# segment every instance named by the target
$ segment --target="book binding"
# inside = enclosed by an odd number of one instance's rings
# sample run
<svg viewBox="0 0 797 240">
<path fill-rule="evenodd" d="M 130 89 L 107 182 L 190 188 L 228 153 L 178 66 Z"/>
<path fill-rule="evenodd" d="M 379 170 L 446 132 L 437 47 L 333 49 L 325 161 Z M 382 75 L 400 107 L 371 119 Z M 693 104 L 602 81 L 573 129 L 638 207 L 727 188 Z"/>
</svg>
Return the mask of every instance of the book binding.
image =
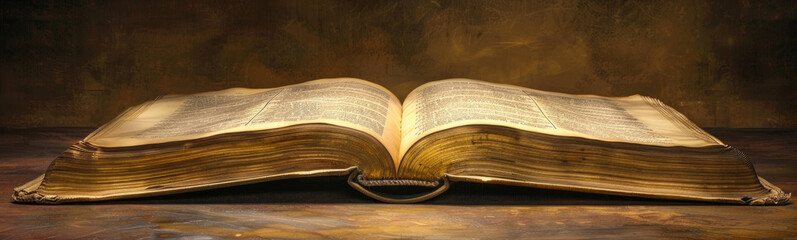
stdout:
<svg viewBox="0 0 797 240">
<path fill-rule="evenodd" d="M 445 175 L 438 180 L 432 181 L 409 179 L 394 179 L 368 180 L 364 179 L 361 171 L 353 171 L 348 178 L 349 185 L 365 195 L 386 203 L 415 203 L 424 201 L 435 197 L 446 191 L 450 186 L 450 182 Z M 380 191 L 374 188 L 381 187 L 396 187 L 399 186 L 417 186 L 427 188 L 431 191 L 411 194 L 397 194 Z"/>
</svg>

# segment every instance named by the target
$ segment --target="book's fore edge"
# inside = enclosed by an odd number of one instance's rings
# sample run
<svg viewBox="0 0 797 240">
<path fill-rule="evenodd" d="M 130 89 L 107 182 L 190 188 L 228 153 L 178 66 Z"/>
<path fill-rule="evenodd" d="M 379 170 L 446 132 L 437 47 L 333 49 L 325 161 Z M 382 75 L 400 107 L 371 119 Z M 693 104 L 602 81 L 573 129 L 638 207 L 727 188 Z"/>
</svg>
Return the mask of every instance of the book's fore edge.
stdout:
<svg viewBox="0 0 797 240">
<path fill-rule="evenodd" d="M 681 128 L 699 135 L 702 139 L 711 141 L 724 146 L 732 151 L 737 157 L 740 160 L 751 169 L 763 187 L 770 192 L 763 197 L 756 198 L 748 197 L 743 197 L 742 200 L 748 205 L 780 205 L 788 203 L 790 200 L 791 193 L 785 193 L 780 189 L 759 176 L 758 176 L 752 163 L 744 153 L 734 147 L 729 146 L 699 127 L 685 116 L 671 107 L 665 104 L 661 100 L 651 97 L 643 96 L 643 99 L 650 105 L 651 105 L 667 118 L 676 123 L 681 123 L 676 125 Z"/>
<path fill-rule="evenodd" d="M 132 198 L 147 197 L 198 191 L 256 183 L 297 178 L 328 176 L 344 176 L 356 171 L 358 167 L 351 167 L 343 169 L 328 169 L 307 171 L 303 171 L 271 175 L 248 179 L 231 180 L 222 182 L 161 189 L 153 189 L 145 192 L 133 193 L 121 193 L 98 196 L 76 195 L 63 195 L 43 194 L 37 190 L 43 181 L 46 175 L 41 175 L 35 179 L 15 188 L 12 197 L 12 202 L 23 203 L 52 204 L 58 204 L 74 202 L 89 202 Z"/>
<path fill-rule="evenodd" d="M 730 150 L 732 154 L 736 156 L 736 159 L 740 160 L 744 164 L 751 170 L 756 177 L 758 177 L 758 175 L 753 164 L 747 156 L 742 152 L 736 148 L 731 146 L 726 145 L 726 149 Z"/>
<path fill-rule="evenodd" d="M 590 187 L 547 183 L 506 179 L 490 177 L 445 174 L 449 181 L 454 182 L 464 182 L 483 183 L 507 185 L 571 191 L 602 194 L 663 199 L 700 201 L 726 203 L 744 205 L 784 205 L 788 203 L 791 195 L 784 192 L 764 179 L 759 177 L 760 182 L 768 191 L 768 193 L 754 197 L 742 196 L 735 198 L 711 197 L 688 195 L 665 194 L 653 193 L 647 193 L 632 191 L 628 191 L 617 189 Z"/>
<path fill-rule="evenodd" d="M 450 182 L 445 175 L 438 180 L 432 181 L 408 179 L 395 179 L 373 180 L 365 180 L 362 176 L 362 171 L 354 171 L 349 175 L 348 183 L 351 187 L 367 196 L 386 203 L 400 203 L 398 204 L 415 203 L 425 201 L 435 197 L 446 191 L 450 186 Z M 425 193 L 402 195 L 392 194 L 370 190 L 369 187 L 378 187 L 380 186 L 417 186 L 433 188 L 434 190 Z"/>
<path fill-rule="evenodd" d="M 642 96 L 643 100 L 653 107 L 677 126 L 682 129 L 699 135 L 702 139 L 722 145 L 731 150 L 737 157 L 741 161 L 753 172 L 763 187 L 770 192 L 763 197 L 756 198 L 744 197 L 741 199 L 748 205 L 782 205 L 788 203 L 790 200 L 791 193 L 785 193 L 780 189 L 759 176 L 758 176 L 752 163 L 743 152 L 735 148 L 724 143 L 698 126 L 684 115 L 671 107 L 665 104 L 660 100 L 652 97 Z"/>
</svg>

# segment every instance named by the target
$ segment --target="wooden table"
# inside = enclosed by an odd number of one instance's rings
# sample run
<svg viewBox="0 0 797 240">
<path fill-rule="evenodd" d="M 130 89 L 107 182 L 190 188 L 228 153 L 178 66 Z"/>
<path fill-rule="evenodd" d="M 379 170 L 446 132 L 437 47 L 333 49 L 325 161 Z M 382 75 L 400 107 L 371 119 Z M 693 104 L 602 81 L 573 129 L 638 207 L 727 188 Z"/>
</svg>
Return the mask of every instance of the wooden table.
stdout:
<svg viewBox="0 0 797 240">
<path fill-rule="evenodd" d="M 0 238 L 78 238 L 121 239 L 158 237 L 289 238 L 509 238 L 628 238 L 651 237 L 680 238 L 764 238 L 797 237 L 797 205 L 758 207 L 657 200 L 480 184 L 456 183 L 449 191 L 434 199 L 420 204 L 386 204 L 374 201 L 351 189 L 340 177 L 287 180 L 162 197 L 97 203 L 48 206 L 10 203 L 10 196 L 14 187 L 41 174 L 53 158 L 69 146 L 91 132 L 92 128 L 46 128 L 48 129 L 0 130 L 0 190 L 7 198 L 0 203 Z M 746 153 L 754 163 L 758 173 L 787 192 L 797 192 L 797 131 L 789 129 L 753 130 L 725 129 L 708 129 L 718 138 Z"/>
</svg>

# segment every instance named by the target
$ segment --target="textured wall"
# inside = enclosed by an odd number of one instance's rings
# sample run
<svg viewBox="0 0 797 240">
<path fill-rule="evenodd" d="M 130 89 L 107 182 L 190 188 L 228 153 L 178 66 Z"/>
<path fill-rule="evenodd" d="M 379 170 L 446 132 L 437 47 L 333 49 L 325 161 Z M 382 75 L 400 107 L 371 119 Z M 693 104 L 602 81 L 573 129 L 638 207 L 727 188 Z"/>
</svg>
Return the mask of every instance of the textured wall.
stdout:
<svg viewBox="0 0 797 240">
<path fill-rule="evenodd" d="M 79 126 L 99 126 L 128 107 L 166 93 L 189 93 L 233 87 L 273 87 L 320 78 L 346 76 L 367 79 L 389 88 L 401 98 L 421 83 L 444 78 L 464 77 L 562 92 L 622 96 L 638 93 L 660 98 L 703 127 L 797 127 L 797 40 L 797 4 L 793 1 L 602 1 L 442 1 L 273 1 L 269 2 L 231 1 L 35 1 L 3 2 L 0 72 L 0 127 Z"/>
</svg>

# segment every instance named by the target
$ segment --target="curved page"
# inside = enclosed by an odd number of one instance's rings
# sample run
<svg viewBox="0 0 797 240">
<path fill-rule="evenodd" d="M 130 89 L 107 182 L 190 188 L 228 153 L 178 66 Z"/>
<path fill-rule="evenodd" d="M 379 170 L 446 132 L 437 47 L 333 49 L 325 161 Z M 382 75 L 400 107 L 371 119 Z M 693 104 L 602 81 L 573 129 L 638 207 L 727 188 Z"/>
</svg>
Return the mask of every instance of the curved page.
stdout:
<svg viewBox="0 0 797 240">
<path fill-rule="evenodd" d="M 573 136 L 612 142 L 626 142 L 650 145 L 698 147 L 723 144 L 698 128 L 678 113 L 654 99 L 637 95 L 627 97 L 613 98 L 588 95 L 572 95 L 542 91 L 514 86 L 464 79 L 450 79 L 425 84 L 411 92 L 405 100 L 403 108 L 401 155 L 403 156 L 414 143 L 423 137 L 439 131 L 459 126 L 478 124 L 498 125 L 554 135 Z"/>
<path fill-rule="evenodd" d="M 219 91 L 179 96 L 165 96 L 130 109 L 83 140 L 99 147 L 122 147 L 194 139 L 226 133 L 270 129 L 307 123 L 324 123 L 347 127 L 362 131 L 375 137 L 388 149 L 396 166 L 398 166 L 398 149 L 400 138 L 400 126 L 401 108 L 399 100 L 390 92 L 378 85 L 362 80 L 350 78 L 317 80 L 273 89 L 250 89 L 236 88 Z"/>
</svg>

